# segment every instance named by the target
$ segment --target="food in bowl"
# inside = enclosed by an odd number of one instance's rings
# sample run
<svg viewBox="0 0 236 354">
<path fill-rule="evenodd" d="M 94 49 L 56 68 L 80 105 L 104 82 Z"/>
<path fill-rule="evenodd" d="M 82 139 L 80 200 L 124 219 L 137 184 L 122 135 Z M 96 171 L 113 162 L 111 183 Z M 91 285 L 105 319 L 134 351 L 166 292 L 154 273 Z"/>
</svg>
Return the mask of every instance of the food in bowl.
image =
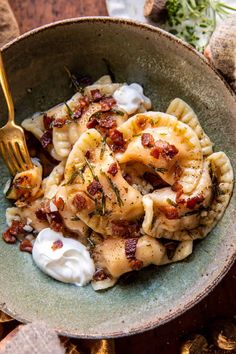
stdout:
<svg viewBox="0 0 236 354">
<path fill-rule="evenodd" d="M 233 187 L 233 171 L 229 160 L 224 152 L 213 152 L 213 145 L 209 137 L 205 134 L 196 115 L 189 105 L 179 98 L 174 99 L 167 109 L 166 113 L 151 111 L 151 101 L 143 92 L 143 88 L 138 84 L 114 83 L 107 74 L 94 83 L 79 89 L 71 99 L 50 109 L 46 112 L 38 113 L 22 122 L 23 128 L 34 135 L 40 142 L 43 148 L 54 160 L 55 166 L 50 174 L 43 179 L 43 167 L 39 160 L 33 158 L 34 166 L 31 170 L 19 173 L 8 184 L 5 189 L 6 197 L 15 202 L 15 206 L 6 210 L 8 228 L 2 236 L 7 243 L 16 243 L 19 239 L 21 251 L 31 252 L 36 265 L 48 275 L 60 281 L 82 286 L 90 282 L 95 290 L 105 289 L 114 285 L 122 274 L 132 271 L 137 271 L 151 264 L 159 266 L 183 260 L 192 253 L 194 240 L 203 238 L 211 231 L 223 214 L 229 202 Z"/>
</svg>

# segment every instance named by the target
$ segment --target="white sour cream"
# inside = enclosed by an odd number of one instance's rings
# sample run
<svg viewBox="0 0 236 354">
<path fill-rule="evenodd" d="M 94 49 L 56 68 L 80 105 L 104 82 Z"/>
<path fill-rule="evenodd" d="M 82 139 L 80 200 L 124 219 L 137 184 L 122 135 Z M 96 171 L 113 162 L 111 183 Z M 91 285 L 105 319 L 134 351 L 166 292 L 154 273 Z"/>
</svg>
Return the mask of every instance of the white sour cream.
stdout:
<svg viewBox="0 0 236 354">
<path fill-rule="evenodd" d="M 66 238 L 60 233 L 54 231 L 49 228 L 45 228 L 38 234 L 33 247 L 32 256 L 37 266 L 44 272 L 55 279 L 67 283 L 72 283 L 78 286 L 83 286 L 90 282 L 95 271 L 94 263 L 88 251 L 84 245 L 78 241 L 70 238 Z"/>
<path fill-rule="evenodd" d="M 126 84 L 122 86 L 114 92 L 113 96 L 117 103 L 117 106 L 125 111 L 129 114 L 132 114 L 136 112 L 136 111 L 143 112 L 151 108 L 151 100 L 143 94 L 143 87 L 136 83 L 133 83 L 129 85 Z"/>
</svg>

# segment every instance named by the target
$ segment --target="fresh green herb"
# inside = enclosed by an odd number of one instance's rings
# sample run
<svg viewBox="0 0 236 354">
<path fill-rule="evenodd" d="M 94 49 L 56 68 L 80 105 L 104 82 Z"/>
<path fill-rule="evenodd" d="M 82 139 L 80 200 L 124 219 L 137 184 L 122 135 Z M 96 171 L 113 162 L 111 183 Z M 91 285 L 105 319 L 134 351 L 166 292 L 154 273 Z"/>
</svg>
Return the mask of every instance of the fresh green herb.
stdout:
<svg viewBox="0 0 236 354">
<path fill-rule="evenodd" d="M 91 249 L 94 249 L 95 248 L 95 244 L 90 237 L 87 237 L 87 240 Z"/>
<path fill-rule="evenodd" d="M 122 111 L 115 109 L 111 109 L 110 112 L 111 112 L 118 115 L 123 116 L 124 116 L 125 113 Z"/>
<path fill-rule="evenodd" d="M 158 173 L 162 173 L 163 175 L 166 171 L 167 173 L 167 169 L 165 168 L 155 168 L 155 172 Z"/>
<path fill-rule="evenodd" d="M 166 201 L 169 203 L 167 204 L 170 204 L 171 206 L 178 207 L 178 205 L 173 201 L 169 198 L 168 197 Z"/>
<path fill-rule="evenodd" d="M 83 174 L 85 166 L 84 164 L 82 167 L 79 167 L 75 168 L 74 166 L 74 170 L 71 175 L 68 181 L 64 184 L 63 185 L 63 186 L 72 185 L 77 177 L 78 176 L 80 176 L 81 179 L 84 184 L 85 180 Z"/>
<path fill-rule="evenodd" d="M 232 11 L 236 11 L 236 8 L 233 7 L 226 4 L 220 0 L 167 0 L 166 7 L 168 14 L 165 27 L 171 33 L 182 39 L 201 51 L 203 51 L 206 44 L 215 28 L 217 15 L 223 17 L 227 15 Z"/>
<path fill-rule="evenodd" d="M 66 101 L 65 103 L 68 113 L 69 117 L 72 118 L 73 114 L 73 112 L 67 103 Z"/>
<path fill-rule="evenodd" d="M 104 136 L 102 140 L 101 148 L 100 155 L 100 159 L 102 159 L 104 155 L 106 146 L 106 136 Z"/>
<path fill-rule="evenodd" d="M 140 134 L 136 134 L 132 136 L 134 137 L 138 137 L 142 135 L 141 133 Z"/>
<path fill-rule="evenodd" d="M 98 181 L 98 176 L 96 176 L 93 170 L 93 168 L 91 164 L 87 158 L 85 156 L 84 158 L 86 163 L 91 173 L 93 178 Z"/>
<path fill-rule="evenodd" d="M 118 187 L 116 185 L 112 180 L 106 173 L 101 170 L 102 171 L 100 171 L 102 175 L 104 175 L 107 180 L 108 181 L 116 196 L 117 201 L 119 206 L 122 207 L 120 206 L 124 205 L 123 201 L 122 201 Z"/>
</svg>

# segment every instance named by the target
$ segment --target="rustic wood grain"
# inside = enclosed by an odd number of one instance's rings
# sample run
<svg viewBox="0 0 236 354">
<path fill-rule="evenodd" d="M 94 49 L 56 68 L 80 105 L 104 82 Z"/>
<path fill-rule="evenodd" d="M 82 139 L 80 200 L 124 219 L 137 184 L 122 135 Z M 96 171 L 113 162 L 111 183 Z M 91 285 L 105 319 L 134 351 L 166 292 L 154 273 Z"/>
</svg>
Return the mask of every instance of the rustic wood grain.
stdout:
<svg viewBox="0 0 236 354">
<path fill-rule="evenodd" d="M 56 21 L 69 18 L 87 16 L 107 16 L 107 11 L 105 3 L 105 0 L 9 0 L 16 17 L 20 28 L 21 34 L 36 27 L 50 23 Z"/>
<path fill-rule="evenodd" d="M 207 333 L 207 329 L 214 318 L 221 316 L 228 316 L 232 317 L 236 315 L 236 303 L 235 299 L 236 291 L 236 263 L 229 273 L 211 294 L 193 308 L 175 320 L 154 330 L 135 336 L 118 339 L 116 341 L 116 354 L 178 354 L 180 345 L 185 338 L 192 333 Z M 9 0 L 19 23 L 21 34 L 33 28 L 58 20 L 72 17 L 107 15 L 105 0 Z"/>
</svg>

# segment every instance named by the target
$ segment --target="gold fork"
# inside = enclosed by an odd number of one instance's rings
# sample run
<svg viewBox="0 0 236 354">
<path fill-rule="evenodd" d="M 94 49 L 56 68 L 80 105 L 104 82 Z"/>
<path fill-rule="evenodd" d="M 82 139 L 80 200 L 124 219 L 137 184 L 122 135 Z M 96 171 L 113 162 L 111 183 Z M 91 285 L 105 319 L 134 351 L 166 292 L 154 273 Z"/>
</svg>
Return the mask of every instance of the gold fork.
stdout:
<svg viewBox="0 0 236 354">
<path fill-rule="evenodd" d="M 0 52 L 0 83 L 7 103 L 8 111 L 8 121 L 0 130 L 0 151 L 5 162 L 11 174 L 14 175 L 19 172 L 24 171 L 33 167 L 33 166 L 26 144 L 25 137 L 23 129 L 19 126 L 15 124 L 14 113 L 14 107 L 13 102 L 4 67 L 1 50 Z"/>
</svg>

